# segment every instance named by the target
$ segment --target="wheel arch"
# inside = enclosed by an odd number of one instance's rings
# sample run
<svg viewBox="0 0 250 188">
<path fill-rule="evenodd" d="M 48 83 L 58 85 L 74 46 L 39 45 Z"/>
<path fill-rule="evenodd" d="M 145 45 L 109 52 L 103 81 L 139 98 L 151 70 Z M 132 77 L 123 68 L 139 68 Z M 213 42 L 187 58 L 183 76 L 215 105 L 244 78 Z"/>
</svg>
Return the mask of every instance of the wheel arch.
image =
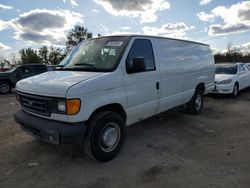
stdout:
<svg viewBox="0 0 250 188">
<path fill-rule="evenodd" d="M 121 104 L 117 103 L 113 103 L 111 104 L 104 105 L 100 107 L 99 107 L 91 113 L 90 118 L 89 116 L 89 120 L 93 118 L 97 113 L 104 111 L 112 111 L 118 113 L 120 116 L 121 114 L 121 116 L 126 123 L 127 116 L 126 112 Z"/>
<path fill-rule="evenodd" d="M 202 93 L 203 95 L 205 92 L 205 84 L 204 83 L 200 83 L 196 86 L 195 91 L 198 91 Z"/>
</svg>

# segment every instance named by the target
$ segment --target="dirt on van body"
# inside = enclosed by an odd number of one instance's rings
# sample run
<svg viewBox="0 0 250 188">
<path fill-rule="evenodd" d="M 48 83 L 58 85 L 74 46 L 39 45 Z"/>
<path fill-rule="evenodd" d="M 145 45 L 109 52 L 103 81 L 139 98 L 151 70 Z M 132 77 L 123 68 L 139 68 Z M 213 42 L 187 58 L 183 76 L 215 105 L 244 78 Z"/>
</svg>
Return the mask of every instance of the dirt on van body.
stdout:
<svg viewBox="0 0 250 188">
<path fill-rule="evenodd" d="M 177 108 L 158 115 L 134 125 L 128 128 L 128 135 L 126 143 L 120 155 L 109 163 L 100 163 L 89 160 L 85 155 L 76 148 L 71 146 L 58 146 L 47 144 L 35 139 L 22 131 L 14 121 L 13 116 L 14 112 L 19 109 L 14 93 L 10 95 L 0 96 L 0 188 L 19 187 L 85 187 L 89 188 L 100 187 L 104 188 L 157 187 L 196 187 L 209 187 L 246 188 L 250 187 L 250 88 L 240 94 L 237 98 L 227 97 L 205 97 L 204 108 L 200 115 L 194 116 L 185 114 L 181 108 Z"/>
</svg>

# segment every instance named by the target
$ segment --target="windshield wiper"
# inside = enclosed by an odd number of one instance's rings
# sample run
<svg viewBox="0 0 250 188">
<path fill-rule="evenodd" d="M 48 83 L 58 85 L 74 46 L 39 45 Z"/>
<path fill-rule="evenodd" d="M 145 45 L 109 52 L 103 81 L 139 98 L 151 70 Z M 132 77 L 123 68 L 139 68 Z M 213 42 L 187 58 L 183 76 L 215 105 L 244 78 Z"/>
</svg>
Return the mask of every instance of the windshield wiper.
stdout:
<svg viewBox="0 0 250 188">
<path fill-rule="evenodd" d="M 77 63 L 73 65 L 84 65 L 88 66 L 97 71 L 99 70 L 94 66 L 95 65 L 84 63 Z"/>
<path fill-rule="evenodd" d="M 66 65 L 60 65 L 60 64 L 55 67 L 64 67 Z"/>
</svg>

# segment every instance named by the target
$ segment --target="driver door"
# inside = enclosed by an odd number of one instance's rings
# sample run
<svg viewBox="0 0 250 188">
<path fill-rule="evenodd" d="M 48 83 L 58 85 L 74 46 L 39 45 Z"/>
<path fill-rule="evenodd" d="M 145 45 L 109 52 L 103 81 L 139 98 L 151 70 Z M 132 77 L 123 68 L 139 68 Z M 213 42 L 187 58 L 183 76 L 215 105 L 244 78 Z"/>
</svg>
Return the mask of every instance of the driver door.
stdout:
<svg viewBox="0 0 250 188">
<path fill-rule="evenodd" d="M 127 57 L 126 62 L 125 86 L 127 94 L 127 98 L 129 110 L 129 117 L 131 117 L 130 122 L 136 122 L 151 116 L 155 114 L 157 111 L 159 103 L 159 92 L 158 71 L 157 73 L 152 45 L 150 40 L 146 39 L 135 39 Z M 128 68 L 130 64 L 135 58 L 143 58 L 146 66 L 146 70 L 142 72 L 133 73 L 129 73 Z"/>
</svg>

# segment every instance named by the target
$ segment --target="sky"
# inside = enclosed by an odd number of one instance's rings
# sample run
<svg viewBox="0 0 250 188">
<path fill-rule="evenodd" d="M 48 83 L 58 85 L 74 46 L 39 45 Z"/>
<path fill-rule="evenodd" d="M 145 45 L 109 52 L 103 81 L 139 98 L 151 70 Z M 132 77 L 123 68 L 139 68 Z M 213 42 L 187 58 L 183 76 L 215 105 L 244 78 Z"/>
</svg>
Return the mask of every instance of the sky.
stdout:
<svg viewBox="0 0 250 188">
<path fill-rule="evenodd" d="M 250 1 L 232 0 L 139 0 L 0 0 L 0 55 L 13 53 L 17 53 L 21 49 L 30 47 L 37 49 L 43 45 L 64 47 L 66 39 L 66 34 L 76 25 L 80 25 L 85 27 L 95 36 L 99 33 L 102 35 L 108 35 L 132 33 L 163 36 L 196 41 L 209 44 L 214 52 L 225 50 L 230 43 L 237 50 L 243 52 L 250 52 Z"/>
</svg>

